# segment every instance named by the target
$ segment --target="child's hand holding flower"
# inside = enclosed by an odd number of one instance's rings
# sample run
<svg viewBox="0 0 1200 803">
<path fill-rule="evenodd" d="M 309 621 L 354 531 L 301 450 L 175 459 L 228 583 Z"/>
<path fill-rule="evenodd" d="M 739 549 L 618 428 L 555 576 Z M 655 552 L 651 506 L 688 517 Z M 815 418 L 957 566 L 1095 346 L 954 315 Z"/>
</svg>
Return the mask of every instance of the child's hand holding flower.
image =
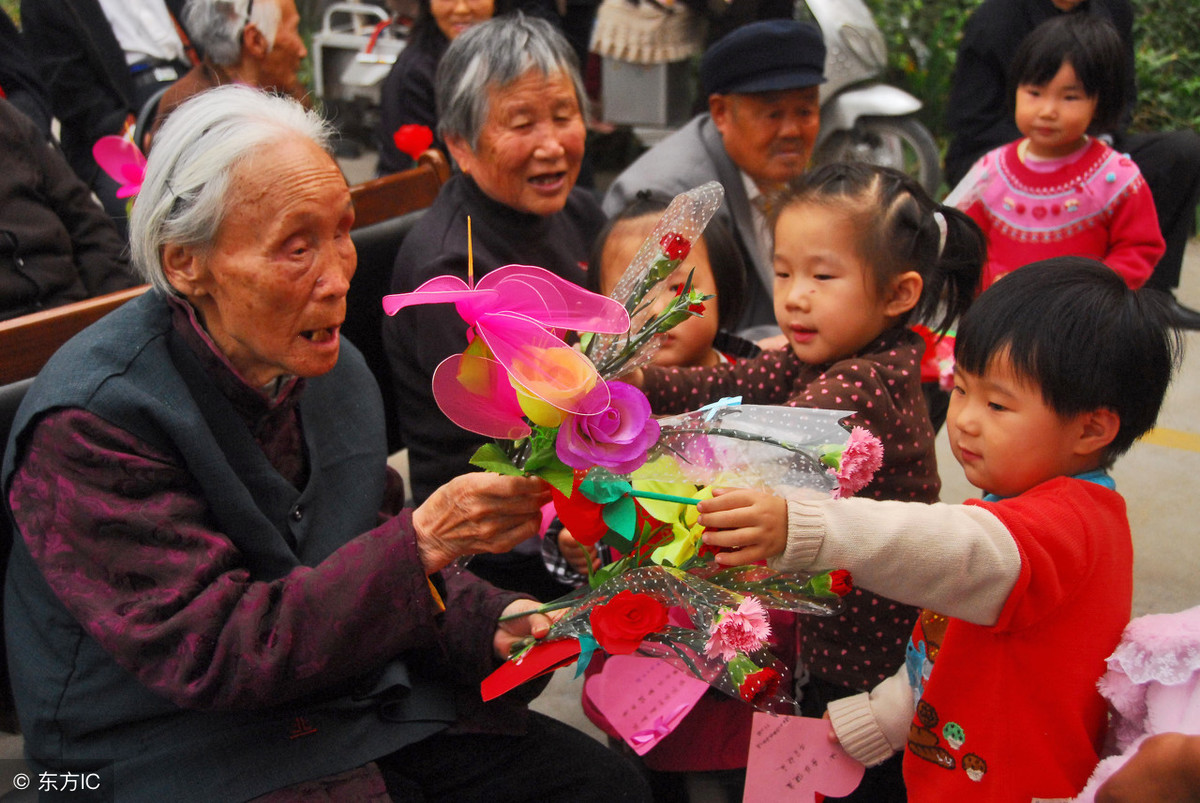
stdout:
<svg viewBox="0 0 1200 803">
<path fill-rule="evenodd" d="M 705 544 L 722 550 L 715 557 L 716 562 L 724 566 L 743 565 L 765 560 L 783 553 L 787 543 L 787 501 L 765 491 L 749 489 L 716 489 L 713 498 L 698 502 L 699 524 L 707 528 L 703 538 Z"/>
</svg>

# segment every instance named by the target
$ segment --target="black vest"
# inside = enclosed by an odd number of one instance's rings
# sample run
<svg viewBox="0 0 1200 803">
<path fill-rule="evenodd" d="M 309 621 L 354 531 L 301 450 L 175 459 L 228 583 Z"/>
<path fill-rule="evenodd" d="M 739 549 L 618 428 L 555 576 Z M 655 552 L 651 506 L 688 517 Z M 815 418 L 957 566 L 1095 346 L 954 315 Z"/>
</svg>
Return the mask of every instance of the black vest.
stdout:
<svg viewBox="0 0 1200 803">
<path fill-rule="evenodd" d="M 17 536 L 9 564 L 4 615 L 13 684 L 28 757 L 37 769 L 69 770 L 83 762 L 112 763 L 118 800 L 238 800 L 359 766 L 446 727 L 455 717 L 449 687 L 411 675 L 400 659 L 346 687 L 268 710 L 237 712 L 185 710 L 146 689 L 96 643 L 61 604 Z M 310 460 L 310 480 L 300 492 L 275 471 L 244 424 L 172 327 L 169 305 L 153 290 L 122 307 L 67 343 L 42 371 L 19 409 L 3 466 L 4 499 L 25 440 L 41 412 L 64 407 L 86 409 L 158 449 L 177 454 L 201 487 L 216 529 L 230 537 L 254 580 L 274 580 L 303 565 L 315 566 L 343 544 L 375 526 L 384 491 L 386 450 L 380 393 L 359 352 L 343 338 L 338 365 L 326 375 L 308 380 L 299 407 Z"/>
</svg>

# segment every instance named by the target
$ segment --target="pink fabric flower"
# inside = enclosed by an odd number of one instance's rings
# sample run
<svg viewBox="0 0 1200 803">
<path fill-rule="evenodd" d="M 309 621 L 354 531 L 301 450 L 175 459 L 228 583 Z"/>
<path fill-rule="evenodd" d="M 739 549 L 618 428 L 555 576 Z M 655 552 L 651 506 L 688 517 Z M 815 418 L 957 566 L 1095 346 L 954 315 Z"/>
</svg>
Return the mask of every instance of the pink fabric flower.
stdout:
<svg viewBox="0 0 1200 803">
<path fill-rule="evenodd" d="M 736 609 L 726 609 L 720 617 L 710 626 L 709 637 L 705 645 L 705 653 L 712 658 L 720 657 L 728 663 L 738 654 L 750 654 L 763 647 L 771 632 L 767 611 L 758 599 L 752 596 L 746 596 Z"/>
<path fill-rule="evenodd" d="M 833 493 L 833 498 L 846 498 L 856 493 L 868 484 L 882 465 L 883 459 L 883 447 L 879 439 L 864 428 L 855 426 L 852 430 L 848 441 L 842 453 L 839 469 L 828 470 L 837 478 L 838 486 Z"/>
<path fill-rule="evenodd" d="M 138 147 L 130 141 L 118 135 L 106 135 L 98 140 L 93 146 L 93 156 L 102 169 L 113 179 L 121 185 L 116 193 L 116 198 L 132 198 L 139 193 L 145 176 L 146 166 L 146 159 Z"/>
<path fill-rule="evenodd" d="M 660 429 L 658 422 L 652 418 L 650 406 L 644 394 L 632 385 L 617 381 L 607 382 L 608 407 L 595 414 L 569 414 L 559 428 L 556 443 L 556 452 L 561 462 L 573 468 L 586 470 L 596 466 L 604 467 L 617 474 L 627 474 L 639 468 L 646 460 L 648 451 L 658 440 Z"/>
</svg>

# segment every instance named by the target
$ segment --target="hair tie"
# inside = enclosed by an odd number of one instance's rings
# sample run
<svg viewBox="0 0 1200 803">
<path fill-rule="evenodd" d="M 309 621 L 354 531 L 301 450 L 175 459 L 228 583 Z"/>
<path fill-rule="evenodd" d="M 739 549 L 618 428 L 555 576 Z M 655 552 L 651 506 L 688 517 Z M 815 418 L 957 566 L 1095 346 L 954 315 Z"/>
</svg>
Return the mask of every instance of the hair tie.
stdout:
<svg viewBox="0 0 1200 803">
<path fill-rule="evenodd" d="M 943 213 L 939 209 L 932 214 L 939 231 L 939 239 L 937 253 L 938 258 L 941 257 L 947 240 L 948 232 L 948 226 L 947 221 Z"/>
</svg>

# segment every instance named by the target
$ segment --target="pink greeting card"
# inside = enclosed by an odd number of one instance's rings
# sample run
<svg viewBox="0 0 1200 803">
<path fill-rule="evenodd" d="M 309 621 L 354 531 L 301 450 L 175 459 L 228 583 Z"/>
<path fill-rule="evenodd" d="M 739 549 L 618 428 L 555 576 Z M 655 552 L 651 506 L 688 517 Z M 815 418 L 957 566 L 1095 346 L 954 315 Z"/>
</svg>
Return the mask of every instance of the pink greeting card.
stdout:
<svg viewBox="0 0 1200 803">
<path fill-rule="evenodd" d="M 615 655 L 608 657 L 601 672 L 586 680 L 586 690 L 590 699 L 638 755 L 643 755 L 674 730 L 709 687 L 707 683 L 675 668 L 663 660 L 637 655 Z"/>
<path fill-rule="evenodd" d="M 849 756 L 840 745 L 829 741 L 830 724 L 827 720 L 805 717 L 777 716 L 756 712 L 753 719 L 743 803 L 777 803 L 781 800 L 809 803 L 822 800 L 824 796 L 845 796 L 858 787 L 864 772 L 864 766 Z"/>
</svg>

